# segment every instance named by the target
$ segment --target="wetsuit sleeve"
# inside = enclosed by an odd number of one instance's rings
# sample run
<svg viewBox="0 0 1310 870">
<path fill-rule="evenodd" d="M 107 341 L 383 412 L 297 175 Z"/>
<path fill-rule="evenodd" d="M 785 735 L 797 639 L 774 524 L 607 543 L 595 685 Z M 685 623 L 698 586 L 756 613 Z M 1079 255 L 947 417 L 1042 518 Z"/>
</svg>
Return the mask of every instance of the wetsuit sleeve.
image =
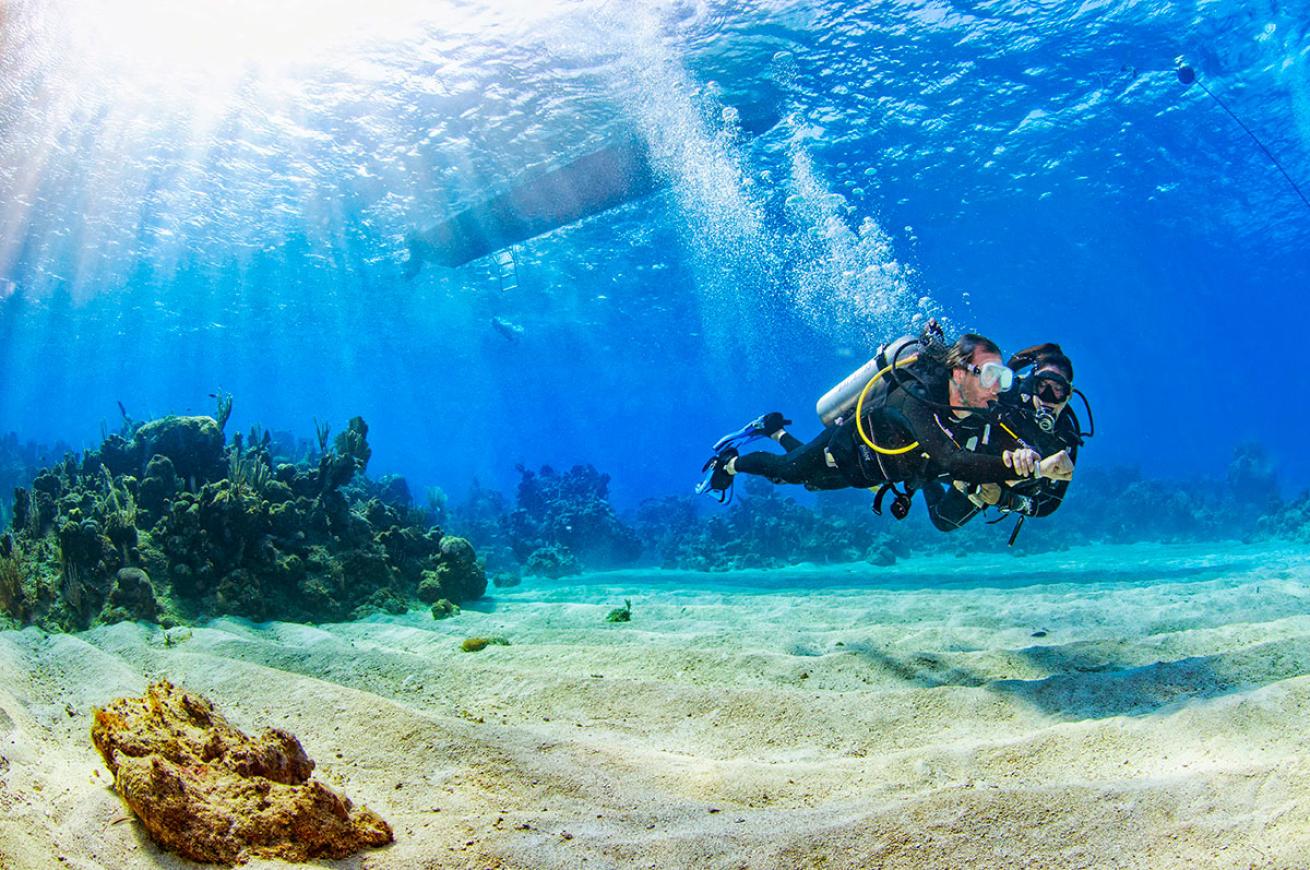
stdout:
<svg viewBox="0 0 1310 870">
<path fill-rule="evenodd" d="M 1003 488 L 1001 499 L 997 506 L 1010 510 L 1020 510 L 1030 516 L 1037 517 L 1045 517 L 1055 512 L 1061 505 L 1071 481 L 1039 480 L 1024 486 L 1025 491 L 1017 491 L 1008 487 Z M 1061 449 L 1068 449 L 1071 457 L 1076 463 L 1077 453 L 1077 445 L 1070 445 Z M 1027 497 L 1027 504 L 1022 500 Z"/>
<path fill-rule="evenodd" d="M 908 473 L 896 479 L 909 479 L 916 476 L 931 477 L 942 476 L 971 483 L 1001 483 L 1015 476 L 1013 471 L 1005 465 L 1001 457 L 972 452 L 957 445 L 939 424 L 934 409 L 915 398 L 906 396 L 904 391 L 900 391 L 888 400 L 888 406 L 897 406 L 919 447 L 906 456 L 921 469 L 918 475 L 911 474 L 903 459 L 901 470 Z"/>
<path fill-rule="evenodd" d="M 1044 517 L 1054 512 L 1061 504 L 1068 482 L 1062 481 L 1044 481 L 1034 484 L 1026 483 L 1019 488 L 1003 487 L 1001 494 L 996 506 L 1002 510 L 1018 512 L 1033 517 Z"/>
<path fill-rule="evenodd" d="M 1040 489 L 1038 495 L 1034 497 L 1033 511 L 1032 515 L 1036 517 L 1043 517 L 1054 513 L 1062 503 L 1071 481 L 1054 481 L 1046 480 Z M 1077 455 L 1077 445 L 1073 444 L 1067 447 L 1070 456 L 1076 467 Z"/>
</svg>

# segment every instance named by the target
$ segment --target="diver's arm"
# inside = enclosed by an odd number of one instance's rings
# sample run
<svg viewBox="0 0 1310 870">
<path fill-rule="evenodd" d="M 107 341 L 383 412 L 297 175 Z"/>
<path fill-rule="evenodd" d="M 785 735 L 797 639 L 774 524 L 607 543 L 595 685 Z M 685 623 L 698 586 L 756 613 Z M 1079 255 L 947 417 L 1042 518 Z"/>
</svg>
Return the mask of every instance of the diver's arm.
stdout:
<svg viewBox="0 0 1310 870">
<path fill-rule="evenodd" d="M 959 447 L 942 428 L 934 411 L 924 403 L 910 397 L 900 402 L 900 408 L 919 446 L 913 453 L 916 457 L 927 453 L 929 462 L 938 473 L 951 479 L 975 483 L 1001 483 L 1016 476 L 1011 467 L 1019 451 L 1007 451 L 1000 456 L 980 454 Z"/>
<path fill-rule="evenodd" d="M 952 532 L 962 527 L 979 512 L 979 508 L 962 492 L 954 486 L 943 486 L 940 482 L 931 481 L 922 486 L 922 491 L 929 516 L 935 528 L 943 532 Z"/>
<path fill-rule="evenodd" d="M 1035 517 L 1045 517 L 1055 512 L 1061 505 L 1070 481 L 1052 481 L 1042 487 L 1041 491 L 1033 499 L 1033 506 L 1031 515 Z"/>
<path fill-rule="evenodd" d="M 1062 472 L 1067 472 L 1067 476 L 1051 477 L 1036 481 L 1016 482 L 1020 487 L 1019 491 L 1008 485 L 1003 488 L 1000 499 L 996 505 L 1002 509 L 1021 512 L 1034 517 L 1045 517 L 1055 512 L 1061 505 L 1073 475 L 1073 464 L 1076 460 L 1077 448 L 1073 445 L 1052 455 L 1049 459 L 1062 454 Z"/>
<path fill-rule="evenodd" d="M 1071 480 L 1074 472 L 1074 463 L 1067 451 L 1063 450 L 1042 459 L 1038 467 L 1039 472 L 1038 476 L 1052 480 L 1067 482 Z"/>
<path fill-rule="evenodd" d="M 1054 512 L 1060 505 L 1069 483 L 1065 481 L 1042 480 L 1025 482 L 1016 487 L 1003 487 L 996 505 L 1002 511 L 1019 513 L 1033 517 L 1044 517 Z"/>
<path fill-rule="evenodd" d="M 1033 509 L 1032 516 L 1037 517 L 1047 516 L 1055 512 L 1062 503 L 1071 481 L 1073 473 L 1073 468 L 1077 458 L 1077 445 L 1073 444 L 1063 450 L 1069 461 L 1069 477 L 1044 481 L 1039 490 L 1033 499 Z"/>
</svg>

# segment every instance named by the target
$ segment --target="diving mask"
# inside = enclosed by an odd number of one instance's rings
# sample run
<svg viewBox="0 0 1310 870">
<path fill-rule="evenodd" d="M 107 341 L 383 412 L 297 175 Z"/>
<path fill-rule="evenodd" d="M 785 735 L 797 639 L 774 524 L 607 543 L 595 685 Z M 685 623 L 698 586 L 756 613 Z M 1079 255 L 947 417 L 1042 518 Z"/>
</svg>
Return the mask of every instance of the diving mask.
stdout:
<svg viewBox="0 0 1310 870">
<path fill-rule="evenodd" d="M 1072 384 L 1061 374 L 1054 371 L 1043 371 L 1033 375 L 1034 387 L 1034 393 L 1040 400 L 1054 404 L 1059 404 L 1068 400 L 1072 390 Z"/>
<path fill-rule="evenodd" d="M 981 384 L 984 388 L 991 388 L 999 383 L 999 389 L 1003 392 L 1009 390 L 1013 384 L 1014 374 L 1012 370 L 998 362 L 987 362 L 981 366 L 966 364 L 962 366 L 966 371 L 979 377 Z"/>
</svg>

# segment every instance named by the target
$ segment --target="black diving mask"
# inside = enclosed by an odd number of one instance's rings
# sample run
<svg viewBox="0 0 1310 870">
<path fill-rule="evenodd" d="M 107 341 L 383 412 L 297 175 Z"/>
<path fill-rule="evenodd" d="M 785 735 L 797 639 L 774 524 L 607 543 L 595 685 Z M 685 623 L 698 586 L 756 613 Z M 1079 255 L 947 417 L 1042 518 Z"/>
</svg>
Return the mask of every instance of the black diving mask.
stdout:
<svg viewBox="0 0 1310 870">
<path fill-rule="evenodd" d="M 1069 380 L 1059 373 L 1052 371 L 1045 371 L 1032 375 L 1033 385 L 1033 394 L 1043 401 L 1052 404 L 1059 404 L 1067 401 L 1072 393 L 1072 385 Z"/>
</svg>

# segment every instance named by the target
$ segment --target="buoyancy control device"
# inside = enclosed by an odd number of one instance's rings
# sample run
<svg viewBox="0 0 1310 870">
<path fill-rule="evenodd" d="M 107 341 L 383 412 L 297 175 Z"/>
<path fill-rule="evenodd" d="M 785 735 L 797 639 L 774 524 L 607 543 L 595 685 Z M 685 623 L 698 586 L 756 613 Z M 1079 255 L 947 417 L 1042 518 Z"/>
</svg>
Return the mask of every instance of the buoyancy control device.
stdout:
<svg viewBox="0 0 1310 870">
<path fill-rule="evenodd" d="M 918 447 L 918 441 L 896 448 L 886 448 L 875 443 L 870 432 L 865 429 L 864 417 L 867 412 L 884 406 L 891 391 L 900 388 L 916 389 L 907 380 L 924 387 L 929 369 L 941 366 L 940 359 L 945 349 L 942 330 L 935 321 L 930 321 L 921 336 L 906 335 L 879 347 L 874 356 L 827 392 L 816 404 L 816 412 L 824 426 L 840 425 L 854 415 L 858 434 L 865 445 L 877 454 L 892 456 L 908 452 Z M 872 508 L 881 515 L 883 500 L 889 490 L 896 494 L 890 511 L 898 519 L 904 519 L 908 513 L 914 490 L 907 482 L 902 490 L 890 482 L 870 490 L 877 494 Z"/>
</svg>

